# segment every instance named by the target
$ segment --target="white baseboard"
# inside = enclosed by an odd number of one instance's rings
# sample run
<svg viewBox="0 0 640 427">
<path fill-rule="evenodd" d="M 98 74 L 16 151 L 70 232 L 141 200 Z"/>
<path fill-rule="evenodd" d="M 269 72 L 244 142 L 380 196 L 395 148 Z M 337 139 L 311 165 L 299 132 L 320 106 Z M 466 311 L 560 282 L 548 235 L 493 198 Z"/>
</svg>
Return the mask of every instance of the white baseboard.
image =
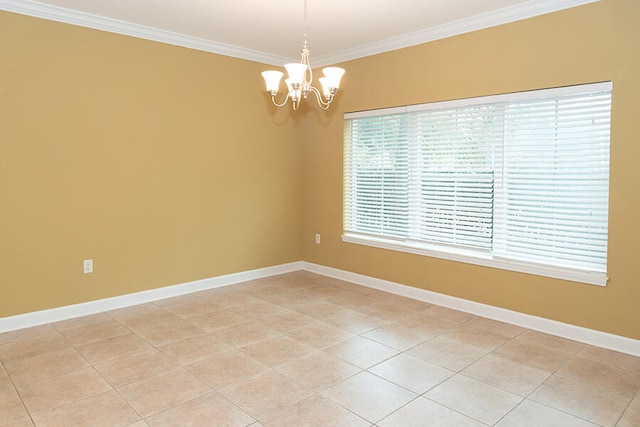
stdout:
<svg viewBox="0 0 640 427">
<path fill-rule="evenodd" d="M 357 284 L 441 306 L 504 322 L 588 344 L 640 357 L 640 340 L 633 339 L 548 319 L 526 314 L 455 297 L 363 275 L 307 262 L 303 262 L 302 269 L 311 272 L 351 282 Z"/>
<path fill-rule="evenodd" d="M 592 345 L 609 349 L 640 357 L 640 340 L 633 339 L 530 315 L 463 299 L 342 270 L 302 261 L 231 274 L 109 298 L 78 304 L 12 316 L 0 319 L 0 333 L 16 330 L 131 306 L 195 292 L 234 284 L 280 274 L 303 270 L 373 288 L 433 304 L 508 323 Z"/>
<path fill-rule="evenodd" d="M 111 310 L 155 301 L 208 289 L 230 285 L 246 281 L 302 270 L 302 261 L 285 264 L 210 278 L 170 286 L 83 303 L 17 315 L 0 319 L 0 333 L 11 331 L 103 312 Z"/>
</svg>

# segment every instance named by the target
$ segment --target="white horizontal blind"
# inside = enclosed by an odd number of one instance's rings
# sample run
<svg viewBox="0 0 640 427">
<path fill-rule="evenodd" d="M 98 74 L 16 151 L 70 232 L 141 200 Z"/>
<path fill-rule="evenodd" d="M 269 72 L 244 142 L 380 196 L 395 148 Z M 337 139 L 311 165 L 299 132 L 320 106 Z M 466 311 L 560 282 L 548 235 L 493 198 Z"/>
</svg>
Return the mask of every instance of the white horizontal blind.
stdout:
<svg viewBox="0 0 640 427">
<path fill-rule="evenodd" d="M 401 238 L 406 237 L 408 232 L 409 200 L 408 182 L 409 170 L 409 148 L 407 134 L 406 115 L 399 114 L 377 117 L 365 118 L 355 121 L 349 121 L 345 127 L 346 137 L 351 142 L 345 152 L 345 177 L 345 189 L 344 210 L 345 222 L 351 230 L 374 235 Z"/>
<path fill-rule="evenodd" d="M 440 249 L 447 252 L 477 253 L 482 259 L 505 260 L 521 265 L 528 264 L 592 273 L 606 273 L 611 84 L 603 83 L 389 109 L 345 114 L 344 233 L 348 235 L 415 248 Z"/>
<path fill-rule="evenodd" d="M 512 102 L 507 105 L 505 113 L 504 184 L 505 209 L 499 211 L 498 220 L 505 223 L 504 244 L 497 244 L 501 251 L 496 251 L 499 256 L 581 269 L 605 272 L 607 248 L 610 116 L 611 100 L 610 92 L 575 94 L 529 101 Z"/>
<path fill-rule="evenodd" d="M 416 219 L 413 224 L 412 237 L 422 241 L 490 250 L 493 232 L 494 144 L 499 140 L 502 130 L 501 110 L 497 105 L 479 105 L 453 109 L 449 108 L 423 111 L 411 114 L 412 144 L 415 148 L 412 157 L 414 172 L 412 178 L 416 190 L 410 197 L 415 202 L 413 211 Z"/>
</svg>

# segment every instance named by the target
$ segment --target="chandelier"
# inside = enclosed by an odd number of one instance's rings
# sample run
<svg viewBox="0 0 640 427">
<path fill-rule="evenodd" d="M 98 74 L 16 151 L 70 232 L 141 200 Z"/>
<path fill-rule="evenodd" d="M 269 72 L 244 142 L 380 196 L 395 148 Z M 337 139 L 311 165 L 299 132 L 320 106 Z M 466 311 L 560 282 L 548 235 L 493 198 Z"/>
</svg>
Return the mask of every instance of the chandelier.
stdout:
<svg viewBox="0 0 640 427">
<path fill-rule="evenodd" d="M 310 55 L 310 50 L 308 49 L 307 30 L 307 0 L 304 0 L 304 41 L 301 52 L 301 59 L 300 63 L 289 63 L 284 65 L 289 77 L 285 81 L 287 88 L 287 95 L 281 103 L 276 102 L 276 98 L 280 85 L 280 81 L 284 75 L 282 71 L 271 70 L 262 72 L 261 74 L 265 81 L 267 91 L 270 95 L 273 104 L 278 107 L 286 105 L 287 101 L 291 99 L 293 108 L 297 110 L 302 100 L 307 99 L 310 93 L 314 94 L 319 105 L 322 110 L 327 110 L 338 90 L 341 78 L 346 70 L 338 67 L 326 67 L 322 69 L 324 76 L 319 79 L 323 89 L 322 94 L 316 87 L 312 86 L 313 74 L 309 59 Z"/>
</svg>

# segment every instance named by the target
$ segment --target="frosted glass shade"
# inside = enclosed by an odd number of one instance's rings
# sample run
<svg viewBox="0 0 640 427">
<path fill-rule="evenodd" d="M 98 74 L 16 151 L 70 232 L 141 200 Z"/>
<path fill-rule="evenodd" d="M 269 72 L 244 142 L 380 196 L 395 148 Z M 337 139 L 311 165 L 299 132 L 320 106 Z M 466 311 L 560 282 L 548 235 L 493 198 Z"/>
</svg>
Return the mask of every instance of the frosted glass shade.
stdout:
<svg viewBox="0 0 640 427">
<path fill-rule="evenodd" d="M 283 72 L 271 70 L 272 71 L 265 71 L 261 73 L 261 74 L 264 79 L 266 84 L 266 88 L 268 92 L 277 92 L 279 88 L 280 81 L 284 74 Z"/>
<path fill-rule="evenodd" d="M 326 83 L 322 83 L 324 88 L 325 84 L 326 84 L 328 88 L 339 89 L 340 81 L 345 71 L 343 68 L 335 67 L 326 67 L 322 70 L 326 79 Z M 328 91 L 325 89 L 325 93 Z"/>
<path fill-rule="evenodd" d="M 289 63 L 284 65 L 288 73 L 289 80 L 292 85 L 297 84 L 302 84 L 304 79 L 305 73 L 307 69 L 307 65 L 302 63 Z"/>
</svg>

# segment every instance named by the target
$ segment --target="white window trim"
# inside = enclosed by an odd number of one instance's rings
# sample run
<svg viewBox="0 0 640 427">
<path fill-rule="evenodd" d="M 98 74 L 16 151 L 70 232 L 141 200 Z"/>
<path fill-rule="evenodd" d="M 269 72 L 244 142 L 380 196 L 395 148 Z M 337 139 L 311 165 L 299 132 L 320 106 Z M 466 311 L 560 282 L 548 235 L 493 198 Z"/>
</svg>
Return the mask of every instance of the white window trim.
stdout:
<svg viewBox="0 0 640 427">
<path fill-rule="evenodd" d="M 533 263 L 502 259 L 491 254 L 457 248 L 448 248 L 442 245 L 430 245 L 423 242 L 417 242 L 372 236 L 361 233 L 342 232 L 342 242 L 402 252 L 482 266 L 576 282 L 600 286 L 606 286 L 608 279 L 607 273 L 594 272 L 549 266 Z M 584 85 L 595 91 L 612 91 L 613 85 L 611 81 L 592 84 L 505 94 L 482 97 L 484 103 L 497 102 L 507 100 L 545 98 L 550 91 L 555 95 L 566 95 L 584 92 Z M 353 119 L 403 113 L 422 110 L 464 106 L 477 103 L 477 98 L 456 100 L 356 112 L 344 113 L 344 119 Z"/>
<path fill-rule="evenodd" d="M 573 271 L 566 268 L 555 268 L 532 263 L 520 263 L 509 260 L 499 259 L 489 254 L 483 255 L 475 251 L 467 251 L 457 248 L 448 251 L 440 246 L 434 246 L 418 243 L 411 244 L 407 242 L 402 242 L 377 237 L 357 235 L 350 233 L 345 233 L 341 236 L 343 242 L 402 252 L 470 264 L 524 273 L 594 285 L 605 286 L 608 280 L 607 274 L 589 273 L 581 271 Z"/>
</svg>

